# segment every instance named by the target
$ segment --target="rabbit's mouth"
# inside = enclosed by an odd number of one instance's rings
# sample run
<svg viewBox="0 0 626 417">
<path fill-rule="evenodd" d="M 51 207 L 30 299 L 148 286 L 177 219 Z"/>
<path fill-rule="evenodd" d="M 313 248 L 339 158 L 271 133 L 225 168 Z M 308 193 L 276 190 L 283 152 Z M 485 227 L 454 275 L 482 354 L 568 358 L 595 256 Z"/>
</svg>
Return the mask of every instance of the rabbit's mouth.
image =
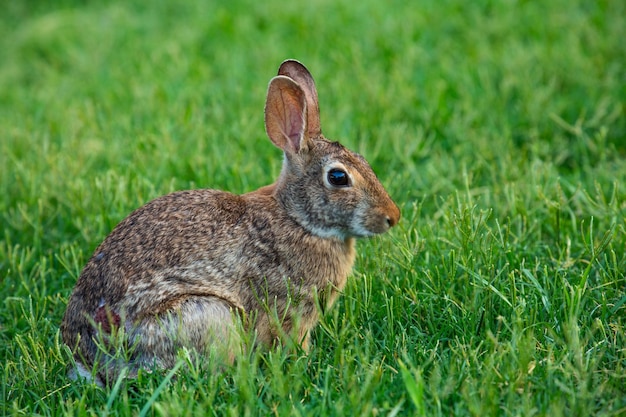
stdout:
<svg viewBox="0 0 626 417">
<path fill-rule="evenodd" d="M 350 228 L 350 234 L 354 237 L 361 238 L 366 237 L 370 237 L 387 232 L 393 225 L 392 221 L 389 216 L 377 216 L 377 219 L 362 218 L 356 217 L 354 218 Z"/>
<path fill-rule="evenodd" d="M 355 237 L 369 237 L 385 233 L 399 222 L 400 212 L 396 205 L 392 203 L 390 206 L 383 210 L 379 209 L 373 209 L 370 207 L 358 207 L 352 220 L 350 226 L 351 235 Z"/>
</svg>

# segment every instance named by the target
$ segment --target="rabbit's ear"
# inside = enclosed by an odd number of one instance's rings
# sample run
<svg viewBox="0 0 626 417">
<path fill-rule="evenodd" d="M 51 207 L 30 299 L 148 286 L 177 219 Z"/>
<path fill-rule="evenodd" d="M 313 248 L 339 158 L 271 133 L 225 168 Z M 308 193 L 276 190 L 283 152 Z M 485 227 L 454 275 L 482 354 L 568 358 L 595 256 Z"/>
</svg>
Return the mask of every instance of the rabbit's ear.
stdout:
<svg viewBox="0 0 626 417">
<path fill-rule="evenodd" d="M 269 137 L 275 145 L 287 152 L 292 153 L 298 153 L 302 147 L 307 148 L 306 143 L 307 137 L 306 133 L 307 125 L 307 104 L 304 91 L 300 87 L 293 79 L 283 76 L 277 76 L 272 79 L 269 85 L 265 109 L 265 121 L 266 131 Z"/>
<path fill-rule="evenodd" d="M 306 67 L 296 60 L 285 60 L 279 68 L 278 75 L 283 75 L 291 78 L 299 84 L 304 91 L 307 103 L 307 123 L 309 136 L 313 138 L 321 136 L 320 114 L 319 109 L 317 90 L 312 76 Z"/>
</svg>

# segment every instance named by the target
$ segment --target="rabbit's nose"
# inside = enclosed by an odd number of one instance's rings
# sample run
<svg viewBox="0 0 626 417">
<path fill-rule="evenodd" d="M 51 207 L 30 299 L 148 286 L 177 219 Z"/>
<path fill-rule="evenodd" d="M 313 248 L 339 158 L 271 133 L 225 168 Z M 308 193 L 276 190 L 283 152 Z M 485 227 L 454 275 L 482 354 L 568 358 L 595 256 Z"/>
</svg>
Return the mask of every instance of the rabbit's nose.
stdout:
<svg viewBox="0 0 626 417">
<path fill-rule="evenodd" d="M 389 214 L 386 217 L 387 224 L 389 228 L 393 227 L 394 226 L 398 223 L 400 216 L 400 211 L 398 207 L 394 205 L 394 210 Z"/>
<path fill-rule="evenodd" d="M 395 217 L 387 216 L 386 217 L 386 221 L 389 228 L 390 228 L 396 225 L 398 221 L 398 217 L 394 216 Z"/>
</svg>

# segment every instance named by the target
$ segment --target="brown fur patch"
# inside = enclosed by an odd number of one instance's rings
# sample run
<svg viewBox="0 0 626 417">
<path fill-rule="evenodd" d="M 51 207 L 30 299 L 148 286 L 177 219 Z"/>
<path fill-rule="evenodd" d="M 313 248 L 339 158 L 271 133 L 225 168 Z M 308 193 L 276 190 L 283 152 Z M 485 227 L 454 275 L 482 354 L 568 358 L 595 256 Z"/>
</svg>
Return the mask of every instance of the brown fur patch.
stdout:
<svg viewBox="0 0 626 417">
<path fill-rule="evenodd" d="M 103 305 L 103 306 L 98 307 L 94 316 L 95 323 L 100 325 L 102 330 L 108 334 L 110 334 L 113 330 L 118 328 L 120 324 L 121 320 L 120 316 L 116 313 L 110 310 L 110 309 Z"/>
</svg>

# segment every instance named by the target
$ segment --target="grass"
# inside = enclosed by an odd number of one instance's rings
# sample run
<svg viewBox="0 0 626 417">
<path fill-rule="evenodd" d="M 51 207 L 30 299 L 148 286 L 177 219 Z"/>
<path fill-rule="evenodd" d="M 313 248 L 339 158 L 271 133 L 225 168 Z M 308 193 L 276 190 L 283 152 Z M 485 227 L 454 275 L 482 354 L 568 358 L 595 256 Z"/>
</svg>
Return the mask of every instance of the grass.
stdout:
<svg viewBox="0 0 626 417">
<path fill-rule="evenodd" d="M 259 2 L 75 1 L 7 2 L 0 17 L 0 314 L 0 407 L 3 415 L 397 415 L 626 416 L 626 45 L 626 5 L 620 0 L 527 2 L 505 1 L 315 1 L 304 4 L 272 1 Z M 106 390 L 69 381 L 65 372 L 71 357 L 59 339 L 58 326 L 77 276 L 96 245 L 133 209 L 162 194 L 179 189 L 206 187 L 245 192 L 271 182 L 280 169 L 281 155 L 264 136 L 262 112 L 266 87 L 281 61 L 291 56 L 305 62 L 318 82 L 324 132 L 365 155 L 402 209 L 404 219 L 389 236 L 359 242 L 359 258 L 344 295 L 317 327 L 309 356 L 281 351 L 251 353 L 220 374 L 189 365 L 182 351 L 180 366 L 173 374 L 151 374 Z"/>
</svg>

